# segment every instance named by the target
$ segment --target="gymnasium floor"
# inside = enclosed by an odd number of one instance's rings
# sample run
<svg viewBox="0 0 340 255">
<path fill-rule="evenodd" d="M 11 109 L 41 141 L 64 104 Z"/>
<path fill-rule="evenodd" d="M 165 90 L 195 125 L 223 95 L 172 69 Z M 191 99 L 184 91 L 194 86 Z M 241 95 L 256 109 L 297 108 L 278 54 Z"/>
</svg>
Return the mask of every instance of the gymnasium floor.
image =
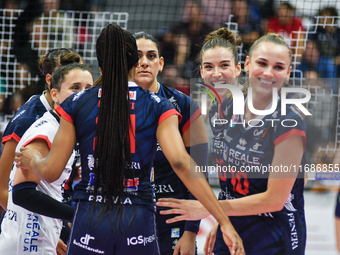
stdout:
<svg viewBox="0 0 340 255">
<path fill-rule="evenodd" d="M 337 193 L 336 188 L 340 183 L 338 182 L 329 181 L 322 184 L 329 188 L 326 192 L 319 193 L 312 191 L 305 190 L 305 209 L 307 228 L 307 236 L 306 255 L 339 255 L 336 250 L 334 219 L 334 211 Z M 214 219 L 210 217 L 202 220 L 201 227 L 198 237 L 197 236 L 198 250 L 199 254 L 203 254 L 203 248 L 206 235 L 214 223 Z M 218 188 L 214 188 L 214 192 L 218 194 Z"/>
</svg>

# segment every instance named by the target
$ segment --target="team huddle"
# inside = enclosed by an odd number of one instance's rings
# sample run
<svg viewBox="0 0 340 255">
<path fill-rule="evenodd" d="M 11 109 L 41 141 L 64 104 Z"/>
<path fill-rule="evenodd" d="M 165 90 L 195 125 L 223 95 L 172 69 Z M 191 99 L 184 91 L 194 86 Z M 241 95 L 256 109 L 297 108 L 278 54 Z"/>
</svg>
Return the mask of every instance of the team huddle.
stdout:
<svg viewBox="0 0 340 255">
<path fill-rule="evenodd" d="M 303 198 L 304 172 L 286 173 L 281 171 L 251 174 L 240 171 L 241 167 L 303 165 L 306 140 L 306 126 L 302 114 L 293 105 L 286 105 L 285 115 L 281 114 L 280 91 L 290 77 L 292 52 L 282 38 L 274 33 L 262 36 L 251 46 L 243 68 L 249 77 L 247 85 L 241 88 L 238 81 L 241 71 L 237 48 L 241 39 L 226 28 L 221 28 L 207 35 L 200 52 L 200 74 L 205 85 L 216 97 L 212 100 L 208 117 L 212 134 L 211 142 L 199 105 L 190 97 L 157 81 L 157 74 L 163 70 L 165 60 L 160 55 L 159 43 L 152 35 L 142 32 L 132 34 L 116 25 L 108 24 L 97 39 L 96 52 L 101 75 L 94 83 L 90 69 L 72 49 L 54 49 L 41 58 L 39 66 L 46 79 L 46 91 L 41 95 L 34 96 L 20 109 L 7 126 L 2 140 L 4 148 L 0 163 L 0 204 L 6 210 L 1 224 L 0 254 L 163 254 L 197 254 L 196 239 L 201 219 L 213 214 L 217 222 L 208 235 L 204 249 L 204 254 L 269 254 L 304 254 L 306 242 L 306 229 Z M 219 171 L 220 192 L 217 200 L 203 172 L 194 169 L 207 167 L 211 163 L 233 171 Z M 227 84 L 242 89 L 244 114 L 236 114 L 233 103 L 236 98 L 222 84 Z M 269 110 L 275 103 L 276 110 L 268 115 L 256 115 L 252 109 Z M 217 118 L 238 123 L 253 123 L 243 125 L 218 123 Z M 272 88 L 277 90 L 278 102 L 273 101 Z M 297 125 L 281 125 L 287 118 Z M 280 119 L 272 125 L 262 119 Z"/>
</svg>

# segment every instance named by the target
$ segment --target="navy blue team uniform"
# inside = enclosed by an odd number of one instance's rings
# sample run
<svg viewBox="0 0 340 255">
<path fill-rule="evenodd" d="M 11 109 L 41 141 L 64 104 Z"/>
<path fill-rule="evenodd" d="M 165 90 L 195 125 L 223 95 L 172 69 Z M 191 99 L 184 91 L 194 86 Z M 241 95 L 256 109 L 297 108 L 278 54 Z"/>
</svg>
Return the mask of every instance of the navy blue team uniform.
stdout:
<svg viewBox="0 0 340 255">
<path fill-rule="evenodd" d="M 158 146 L 154 161 L 155 175 L 156 198 L 170 198 L 187 199 L 192 197 L 188 190 L 173 170 L 170 164 L 164 155 L 160 147 Z M 157 208 L 156 219 L 161 253 L 162 254 L 172 254 L 175 246 L 181 236 L 183 235 L 184 231 L 190 231 L 197 234 L 199 230 L 200 221 L 185 221 L 168 224 L 167 225 L 166 220 L 172 218 L 172 215 L 161 215 L 159 212 L 165 208 Z M 169 100 L 178 112 L 182 115 L 182 119 L 179 125 L 179 130 L 182 135 L 189 127 L 191 123 L 201 115 L 201 112 L 198 106 L 190 97 L 175 89 L 167 87 L 159 83 L 159 89 L 156 94 Z M 197 162 L 199 160 L 195 158 L 194 159 L 199 166 L 204 163 Z"/>
<path fill-rule="evenodd" d="M 336 218 L 337 217 L 340 218 L 340 189 L 337 196 L 336 204 L 335 213 Z"/>
<path fill-rule="evenodd" d="M 94 179 L 94 142 L 96 126 L 96 121 L 98 114 L 98 105 L 101 94 L 101 85 L 73 95 L 64 101 L 56 110 L 66 120 L 74 124 L 81 157 L 82 173 L 82 180 L 75 186 L 73 198 L 77 202 L 75 215 L 67 254 L 91 254 L 95 253 L 102 254 L 159 254 L 155 222 L 155 197 L 153 183 L 153 169 L 152 164 L 156 151 L 157 144 L 156 131 L 159 123 L 172 115 L 180 115 L 167 100 L 159 97 L 153 93 L 144 90 L 133 83 L 129 81 L 129 90 L 131 105 L 131 123 L 135 138 L 130 135 L 132 163 L 131 167 L 134 171 L 134 177 L 126 180 L 126 189 L 122 199 L 124 206 L 123 217 L 117 221 L 115 217 L 115 211 L 108 215 L 99 222 L 95 222 L 99 208 L 104 207 L 105 199 L 99 193 L 96 198 L 93 197 Z M 93 214 L 91 208 L 93 199 L 97 201 L 95 210 Z"/>
<path fill-rule="evenodd" d="M 252 122 L 251 125 L 260 127 L 253 127 L 243 124 L 243 115 L 233 115 L 232 98 L 226 98 L 221 107 L 222 113 L 218 109 L 215 103 L 209 113 L 209 118 L 213 132 L 212 153 L 217 165 L 226 167 L 219 174 L 221 190 L 219 196 L 219 200 L 229 200 L 264 192 L 267 188 L 269 172 L 264 171 L 272 164 L 275 146 L 292 135 L 297 135 L 306 138 L 306 126 L 302 116 L 293 106 L 287 106 L 286 116 L 281 116 L 281 101 L 279 100 L 275 112 L 262 118 L 263 122 Z M 303 190 L 304 186 L 304 173 L 296 169 L 299 173 L 283 209 L 279 211 L 250 216 L 233 216 L 229 217 L 232 223 L 243 242 L 246 254 L 270 255 L 277 254 L 283 255 L 304 254 L 306 239 L 306 226 L 305 222 Z M 223 254 L 230 254 L 228 249 L 223 240 L 221 232 L 219 228 L 213 253 L 218 255 Z M 214 122 L 221 114 L 225 120 L 229 120 L 227 124 L 220 125 Z M 260 172 L 249 171 L 250 167 L 257 168 Z M 279 121 L 265 121 L 270 119 L 276 119 Z M 235 173 L 229 169 L 236 169 Z M 305 162 L 303 157 L 301 165 Z M 281 124 L 283 120 L 285 127 Z M 233 120 L 233 125 L 229 124 Z"/>
<path fill-rule="evenodd" d="M 52 109 L 51 108 L 45 96 L 43 95 L 35 95 L 30 98 L 18 111 L 7 125 L 2 138 L 2 143 L 4 144 L 8 141 L 12 139 L 19 143 L 22 136 L 29 127 L 47 111 Z"/>
</svg>

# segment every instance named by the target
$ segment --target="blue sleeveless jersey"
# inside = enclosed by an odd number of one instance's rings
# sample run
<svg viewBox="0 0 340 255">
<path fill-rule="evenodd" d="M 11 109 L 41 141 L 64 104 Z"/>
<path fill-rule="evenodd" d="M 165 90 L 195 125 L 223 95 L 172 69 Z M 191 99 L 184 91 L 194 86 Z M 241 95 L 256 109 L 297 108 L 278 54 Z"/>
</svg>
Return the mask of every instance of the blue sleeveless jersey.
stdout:
<svg viewBox="0 0 340 255">
<path fill-rule="evenodd" d="M 135 137 L 130 137 L 131 142 L 132 162 L 131 168 L 134 170 L 134 179 L 126 179 L 126 189 L 124 193 L 123 204 L 131 204 L 154 205 L 153 172 L 152 164 L 156 150 L 156 132 L 158 125 L 165 119 L 172 115 L 180 115 L 167 100 L 160 97 L 151 92 L 143 90 L 134 83 L 129 82 L 129 91 L 131 104 L 131 122 Z M 94 142 L 96 127 L 96 119 L 98 115 L 98 105 L 101 95 L 101 85 L 75 94 L 64 101 L 56 110 L 60 115 L 68 121 L 74 124 L 81 157 L 82 175 L 82 179 L 75 187 L 73 198 L 75 200 L 89 201 L 93 200 L 94 178 Z M 105 202 L 99 193 L 96 199 L 99 202 Z"/>
<path fill-rule="evenodd" d="M 239 198 L 266 191 L 267 187 L 270 167 L 273 159 L 275 146 L 292 135 L 297 135 L 306 138 L 306 124 L 297 109 L 290 105 L 286 106 L 286 116 L 281 115 L 281 100 L 278 101 L 276 110 L 271 114 L 264 116 L 260 119 L 251 120 L 250 125 L 243 120 L 243 115 L 233 115 L 232 98 L 226 98 L 223 103 L 220 111 L 215 103 L 208 114 L 213 134 L 213 139 L 211 150 L 216 163 L 216 168 L 219 172 L 221 190 L 219 196 L 220 200 Z M 283 209 L 277 212 L 268 212 L 260 215 L 236 217 L 229 217 L 244 243 L 246 254 L 304 254 L 306 235 L 303 192 L 304 184 L 304 176 L 303 167 L 297 166 L 282 166 L 279 170 L 299 173 L 295 183 Z M 219 231 L 217 244 L 214 250 L 215 254 L 222 254 L 227 247 L 223 243 L 221 232 Z M 225 124 L 218 124 L 224 122 L 215 119 L 223 119 L 229 122 Z M 304 165 L 304 156 L 300 165 Z"/>
<path fill-rule="evenodd" d="M 3 144 L 12 139 L 13 139 L 17 142 L 19 142 L 22 136 L 29 127 L 47 111 L 52 109 L 51 108 L 44 95 L 34 95 L 22 106 L 7 125 L 2 138 L 2 142 Z"/>
<path fill-rule="evenodd" d="M 189 199 L 189 191 L 173 170 L 170 164 L 164 155 L 159 145 L 158 144 L 156 155 L 154 160 L 155 178 L 156 198 L 170 198 Z M 179 130 L 181 135 L 190 127 L 191 123 L 201 115 L 201 111 L 197 104 L 190 97 L 175 89 L 167 87 L 161 84 L 160 85 L 157 94 L 158 95 L 167 99 L 183 117 L 179 124 Z M 161 208 L 157 208 L 157 226 L 160 232 L 174 227 L 174 225 L 168 224 L 164 221 L 172 216 L 170 215 L 160 215 L 159 211 L 164 210 Z M 185 226 L 185 230 L 189 230 L 197 233 L 199 229 L 199 221 L 192 222 L 186 222 Z"/>
<path fill-rule="evenodd" d="M 164 155 L 159 145 L 157 149 L 156 155 L 154 161 L 155 173 L 156 195 L 157 199 L 166 197 L 179 198 L 188 198 L 188 190 L 172 169 L 170 164 Z M 193 122 L 196 118 L 200 116 L 201 112 L 197 104 L 188 96 L 179 91 L 172 88 L 167 87 L 160 84 L 159 90 L 156 94 L 160 96 L 168 99 L 168 100 L 182 116 L 182 120 L 179 124 L 179 130 L 182 135 L 190 126 L 191 122 Z"/>
</svg>

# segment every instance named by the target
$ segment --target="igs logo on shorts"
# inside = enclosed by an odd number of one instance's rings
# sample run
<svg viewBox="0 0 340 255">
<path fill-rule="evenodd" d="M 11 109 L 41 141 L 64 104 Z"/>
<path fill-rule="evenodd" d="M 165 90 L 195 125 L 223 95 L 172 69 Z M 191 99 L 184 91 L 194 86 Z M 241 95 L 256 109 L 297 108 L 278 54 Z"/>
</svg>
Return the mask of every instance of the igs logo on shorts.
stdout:
<svg viewBox="0 0 340 255">
<path fill-rule="evenodd" d="M 145 237 L 141 235 L 137 236 L 139 237 L 135 237 L 127 238 L 127 244 L 128 246 L 133 245 L 131 246 L 138 245 L 142 245 L 146 246 L 148 243 L 152 243 L 156 238 L 155 239 L 155 235 L 149 236 L 150 237 Z"/>
</svg>

